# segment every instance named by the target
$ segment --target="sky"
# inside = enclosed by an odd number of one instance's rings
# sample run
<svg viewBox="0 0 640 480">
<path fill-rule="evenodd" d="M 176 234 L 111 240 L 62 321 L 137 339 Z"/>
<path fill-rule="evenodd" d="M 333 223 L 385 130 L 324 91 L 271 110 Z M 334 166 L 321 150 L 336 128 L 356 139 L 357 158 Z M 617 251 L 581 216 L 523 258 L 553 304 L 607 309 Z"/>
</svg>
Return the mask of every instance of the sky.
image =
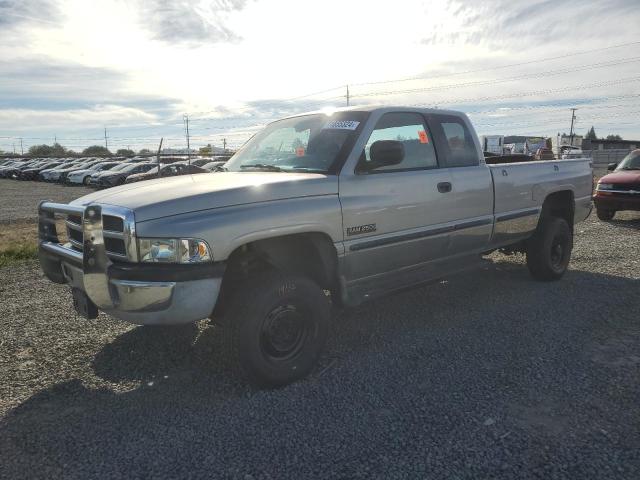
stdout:
<svg viewBox="0 0 640 480">
<path fill-rule="evenodd" d="M 184 114 L 189 117 L 191 147 L 209 144 L 237 147 L 266 122 L 294 113 L 345 105 L 348 84 L 351 104 L 412 105 L 455 109 L 468 113 L 479 134 L 551 136 L 570 129 L 572 107 L 577 108 L 575 131 L 582 135 L 593 125 L 598 136 L 617 134 L 629 139 L 640 139 L 640 9 L 636 0 L 493 0 L 479 1 L 435 0 L 369 1 L 229 0 L 0 0 L 0 150 L 9 151 L 55 141 L 78 152 L 91 144 L 105 145 L 105 128 L 109 148 L 156 148 L 162 136 L 166 147 L 185 148 Z"/>
</svg>

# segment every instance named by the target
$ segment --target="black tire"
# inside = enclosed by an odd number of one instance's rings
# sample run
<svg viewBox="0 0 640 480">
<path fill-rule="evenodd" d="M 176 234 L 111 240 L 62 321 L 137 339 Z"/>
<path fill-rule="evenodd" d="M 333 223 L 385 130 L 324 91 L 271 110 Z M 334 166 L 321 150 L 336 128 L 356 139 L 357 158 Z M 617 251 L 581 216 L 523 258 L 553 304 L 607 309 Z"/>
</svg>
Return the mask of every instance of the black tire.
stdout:
<svg viewBox="0 0 640 480">
<path fill-rule="evenodd" d="M 597 208 L 596 211 L 597 216 L 600 220 L 605 221 L 609 221 L 613 219 L 615 215 L 616 211 L 602 208 Z"/>
<path fill-rule="evenodd" d="M 270 271 L 259 275 L 238 287 L 238 292 L 230 301 L 225 320 L 226 326 L 223 330 L 234 369 L 254 385 L 260 387 L 276 387 L 286 385 L 304 377 L 313 369 L 326 341 L 330 316 L 330 304 L 322 289 L 310 279 L 277 271 Z"/>
<path fill-rule="evenodd" d="M 543 281 L 551 281 L 560 279 L 566 271 L 570 260 L 573 243 L 573 232 L 565 219 L 554 217 L 548 217 L 542 219 L 536 231 L 527 244 L 527 265 L 531 274 L 535 279 Z"/>
<path fill-rule="evenodd" d="M 83 180 L 83 184 L 86 186 L 88 186 L 90 181 L 90 176 L 86 176 Z"/>
</svg>

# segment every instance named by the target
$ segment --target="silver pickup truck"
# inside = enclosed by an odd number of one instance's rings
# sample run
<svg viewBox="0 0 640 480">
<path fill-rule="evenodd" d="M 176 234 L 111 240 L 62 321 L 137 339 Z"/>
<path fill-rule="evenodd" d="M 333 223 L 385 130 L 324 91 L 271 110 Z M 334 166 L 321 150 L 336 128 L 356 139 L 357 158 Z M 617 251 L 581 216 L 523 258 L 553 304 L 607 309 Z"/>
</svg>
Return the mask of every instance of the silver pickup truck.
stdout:
<svg viewBox="0 0 640 480">
<path fill-rule="evenodd" d="M 94 319 L 100 310 L 125 321 L 143 325 L 177 325 L 209 318 L 219 320 L 229 342 L 234 363 L 251 382 L 267 386 L 283 385 L 306 375 L 313 368 L 327 337 L 331 307 L 353 306 L 372 298 L 478 266 L 483 255 L 495 250 L 526 253 L 528 269 L 536 280 L 559 280 L 570 261 L 574 224 L 585 219 L 591 211 L 592 173 L 589 159 L 546 161 L 488 165 L 472 125 L 464 114 L 453 111 L 399 107 L 357 108 L 292 116 L 269 124 L 228 161 L 222 172 L 147 181 L 96 192 L 68 204 L 44 202 L 39 207 L 40 263 L 49 280 L 70 285 L 77 312 Z M 69 242 L 60 242 L 60 221 Z"/>
</svg>

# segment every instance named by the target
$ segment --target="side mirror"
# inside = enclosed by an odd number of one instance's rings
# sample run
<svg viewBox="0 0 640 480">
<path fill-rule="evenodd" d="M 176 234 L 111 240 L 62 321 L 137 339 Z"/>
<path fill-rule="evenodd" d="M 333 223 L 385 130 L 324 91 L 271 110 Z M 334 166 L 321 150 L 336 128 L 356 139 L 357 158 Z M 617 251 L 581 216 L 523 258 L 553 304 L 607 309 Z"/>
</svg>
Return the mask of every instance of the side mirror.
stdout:
<svg viewBox="0 0 640 480">
<path fill-rule="evenodd" d="M 611 171 L 615 170 L 618 164 L 616 163 L 609 163 L 607 167 L 608 172 L 609 171 Z"/>
<path fill-rule="evenodd" d="M 403 161 L 405 154 L 404 146 L 402 142 L 394 140 L 380 140 L 373 143 L 370 148 L 370 160 L 365 168 L 367 171 L 386 166 L 390 166 L 399 164 Z"/>
</svg>

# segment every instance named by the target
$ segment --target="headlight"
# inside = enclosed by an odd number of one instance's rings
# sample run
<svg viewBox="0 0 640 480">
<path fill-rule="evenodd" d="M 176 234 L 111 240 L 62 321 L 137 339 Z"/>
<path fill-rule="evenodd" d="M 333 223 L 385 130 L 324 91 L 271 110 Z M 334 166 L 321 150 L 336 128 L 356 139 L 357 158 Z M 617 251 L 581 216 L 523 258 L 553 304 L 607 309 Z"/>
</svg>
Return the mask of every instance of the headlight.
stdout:
<svg viewBox="0 0 640 480">
<path fill-rule="evenodd" d="M 207 262 L 212 261 L 212 254 L 210 249 L 205 241 L 197 239 L 168 239 L 140 238 L 138 241 L 140 258 L 142 262 L 184 263 L 190 263 Z"/>
<path fill-rule="evenodd" d="M 614 189 L 614 185 L 613 184 L 603 183 L 599 183 L 597 186 L 597 190 L 612 190 Z"/>
</svg>

